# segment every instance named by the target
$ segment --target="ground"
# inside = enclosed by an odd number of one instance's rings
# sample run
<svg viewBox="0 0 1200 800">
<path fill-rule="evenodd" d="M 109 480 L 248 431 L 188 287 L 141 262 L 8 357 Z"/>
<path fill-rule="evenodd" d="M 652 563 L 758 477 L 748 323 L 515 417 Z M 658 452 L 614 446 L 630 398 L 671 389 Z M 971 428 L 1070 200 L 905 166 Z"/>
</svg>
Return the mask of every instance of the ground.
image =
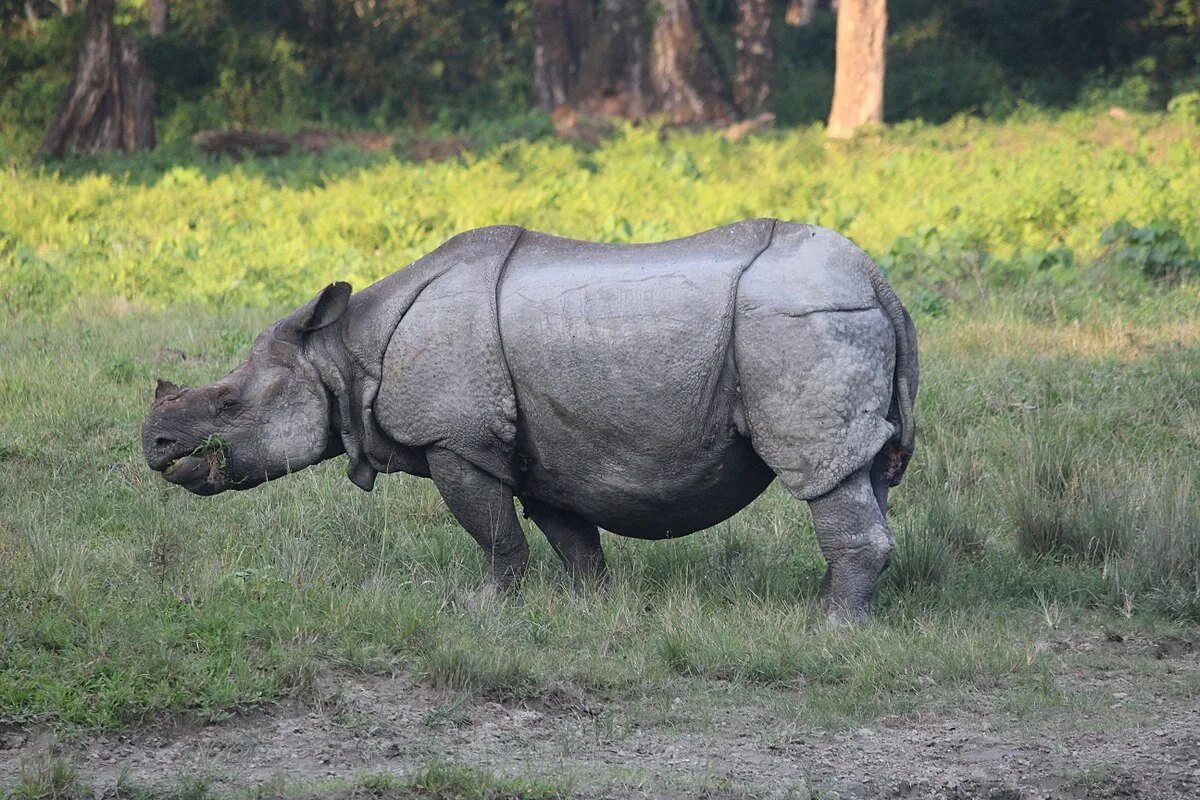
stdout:
<svg viewBox="0 0 1200 800">
<path fill-rule="evenodd" d="M 953 709 L 935 701 L 908 714 L 883 716 L 866 725 L 811 727 L 789 707 L 786 695 L 805 692 L 803 685 L 748 694 L 731 687 L 681 687 L 678 696 L 608 697 L 555 686 L 519 699 L 486 693 L 429 689 L 411 675 L 367 676 L 329 670 L 320 676 L 312 698 L 269 704 L 214 722 L 180 716 L 101 735 L 58 734 L 46 728 L 8 728 L 0 738 L 0 784 L 13 782 L 52 753 L 77 765 L 80 780 L 100 792 L 116 792 L 119 783 L 169 790 L 189 778 L 222 793 L 265 787 L 289 787 L 294 792 L 361 780 L 363 775 L 408 774 L 439 759 L 489 772 L 545 780 L 577 797 L 647 797 L 1032 798 L 1191 798 L 1200 793 L 1200 700 L 1173 692 L 1171 687 L 1200 677 L 1200 639 L 1130 640 L 1096 633 L 1053 631 L 1043 644 L 1065 655 L 1053 680 L 1082 687 L 1069 703 L 1054 709 L 1021 709 L 1005 686 L 967 693 Z"/>
</svg>

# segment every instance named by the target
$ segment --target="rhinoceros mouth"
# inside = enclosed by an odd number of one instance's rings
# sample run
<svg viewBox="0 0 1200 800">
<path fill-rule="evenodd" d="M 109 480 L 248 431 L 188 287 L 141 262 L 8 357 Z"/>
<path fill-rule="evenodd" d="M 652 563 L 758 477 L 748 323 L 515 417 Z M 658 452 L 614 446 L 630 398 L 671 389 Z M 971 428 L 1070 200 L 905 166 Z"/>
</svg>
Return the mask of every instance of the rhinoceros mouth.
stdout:
<svg viewBox="0 0 1200 800">
<path fill-rule="evenodd" d="M 164 479 L 182 487 L 193 493 L 201 495 L 211 495 L 222 491 L 225 483 L 224 460 L 219 461 L 207 455 L 189 455 L 170 462 L 162 472 Z"/>
</svg>

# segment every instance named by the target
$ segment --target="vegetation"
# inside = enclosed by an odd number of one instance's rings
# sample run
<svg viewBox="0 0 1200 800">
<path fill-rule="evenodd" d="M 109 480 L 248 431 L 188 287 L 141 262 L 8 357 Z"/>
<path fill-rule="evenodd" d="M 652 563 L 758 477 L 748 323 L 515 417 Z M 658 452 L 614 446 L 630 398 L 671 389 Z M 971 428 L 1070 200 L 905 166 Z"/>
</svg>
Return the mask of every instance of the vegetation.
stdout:
<svg viewBox="0 0 1200 800">
<path fill-rule="evenodd" d="M 293 785 L 281 778 L 236 794 L 219 791 L 205 778 L 184 775 L 173 787 L 146 787 L 120 777 L 113 795 L 130 800 L 214 800 L 227 796 L 258 798 L 329 798 L 333 800 L 358 800 L 362 798 L 377 798 L 381 800 L 563 800 L 571 796 L 570 787 L 501 777 L 450 763 L 436 761 L 404 778 L 380 773 L 363 774 L 351 782 L 336 780 Z M 22 770 L 20 780 L 1 795 L 4 800 L 85 800 L 96 796 L 97 792 L 82 781 L 75 766 L 61 758 L 48 755 Z"/>
<path fill-rule="evenodd" d="M 199 160 L 182 146 L 139 158 L 74 159 L 55 169 L 11 163 L 0 183 L 0 565 L 0 721 L 108 728 L 187 708 L 212 717 L 281 695 L 311 693 L 320 669 L 405 670 L 431 686 L 513 697 L 559 685 L 620 696 L 761 693 L 815 725 L 966 702 L 977 687 L 996 689 L 1016 713 L 1089 701 L 1088 687 L 1054 680 L 1065 658 L 1043 644 L 1058 626 L 1150 636 L 1200 624 L 1200 372 L 1198 174 L 1191 123 L 1156 114 L 1123 119 L 1080 113 L 987 123 L 962 118 L 939 128 L 914 123 L 832 146 L 814 129 L 775 132 L 733 143 L 716 134 L 627 128 L 592 148 L 546 139 L 492 142 L 440 164 L 350 151 L 240 163 Z M 774 487 L 748 511 L 713 531 L 666 544 L 606 539 L 614 579 L 608 591 L 577 597 L 536 530 L 530 582 L 519 599 L 476 607 L 467 601 L 480 578 L 478 553 L 425 480 L 392 475 L 367 496 L 350 485 L 337 461 L 255 490 L 205 500 L 166 485 L 143 466 L 137 432 L 158 375 L 192 383 L 215 379 L 234 364 L 258 330 L 334 278 L 365 286 L 462 229 L 499 221 L 614 242 L 671 237 L 754 214 L 818 222 L 843 230 L 877 256 L 918 318 L 923 360 L 918 457 L 895 497 L 893 525 L 900 541 L 875 620 L 862 631 L 828 630 L 813 605 L 823 567 L 804 508 Z M 1177 674 L 1161 691 L 1195 697 L 1196 679 Z"/>
<path fill-rule="evenodd" d="M 194 0 L 170 3 L 170 22 L 164 34 L 150 37 L 144 0 L 120 0 L 117 21 L 137 32 L 145 50 L 148 73 L 158 86 L 159 142 L 180 139 L 202 128 L 314 124 L 380 128 L 401 124 L 453 128 L 482 119 L 506 119 L 524 114 L 533 104 L 532 4 L 526 0 L 382 0 L 370 3 L 340 3 L 327 0 Z M 920 119 L 941 122 L 961 113 L 1003 118 L 1028 105 L 1060 108 L 1081 105 L 1104 109 L 1114 104 L 1135 111 L 1187 106 L 1196 86 L 1200 7 L 1195 0 L 890 0 L 885 114 L 889 121 Z M 46 0 L 0 1 L 0 131 L 32 153 L 63 96 L 82 34 L 82 3 Z M 783 23 L 785 2 L 775 5 L 772 107 L 782 124 L 810 123 L 827 118 L 833 89 L 834 15 L 822 1 L 812 19 L 801 27 Z M 735 73 L 736 0 L 695 0 L 724 75 Z M 41 17 L 30 25 L 28 10 Z M 76 9 L 64 18 L 59 8 Z"/>
</svg>

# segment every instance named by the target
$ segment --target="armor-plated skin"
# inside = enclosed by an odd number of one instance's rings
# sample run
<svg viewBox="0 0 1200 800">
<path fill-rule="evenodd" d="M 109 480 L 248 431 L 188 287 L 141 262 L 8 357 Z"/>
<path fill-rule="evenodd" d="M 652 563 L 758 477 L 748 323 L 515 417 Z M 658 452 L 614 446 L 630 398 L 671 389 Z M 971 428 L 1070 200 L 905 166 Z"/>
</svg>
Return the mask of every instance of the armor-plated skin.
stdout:
<svg viewBox="0 0 1200 800">
<path fill-rule="evenodd" d="M 672 538 L 714 525 L 745 507 L 777 476 L 798 499 L 809 501 L 829 570 L 821 591 L 834 616 L 863 617 L 893 543 L 885 522 L 887 489 L 899 481 L 913 446 L 912 406 L 918 386 L 916 342 L 911 320 L 869 257 L 843 237 L 819 227 L 752 219 L 670 242 L 637 245 L 591 244 L 503 226 L 462 233 L 409 267 L 352 296 L 347 284 L 334 284 L 262 335 L 246 361 L 214 386 L 186 390 L 163 384 L 142 430 L 147 462 L 164 476 L 200 494 L 245 488 L 345 451 L 351 480 L 368 491 L 379 472 L 404 471 L 432 477 L 452 512 L 486 551 L 490 586 L 515 588 L 524 572 L 528 549 L 512 506 L 517 496 L 580 584 L 604 578 L 598 527 L 639 538 Z M 205 438 L 222 444 L 220 470 L 195 450 Z M 245 414 L 222 410 L 232 394 Z"/>
</svg>

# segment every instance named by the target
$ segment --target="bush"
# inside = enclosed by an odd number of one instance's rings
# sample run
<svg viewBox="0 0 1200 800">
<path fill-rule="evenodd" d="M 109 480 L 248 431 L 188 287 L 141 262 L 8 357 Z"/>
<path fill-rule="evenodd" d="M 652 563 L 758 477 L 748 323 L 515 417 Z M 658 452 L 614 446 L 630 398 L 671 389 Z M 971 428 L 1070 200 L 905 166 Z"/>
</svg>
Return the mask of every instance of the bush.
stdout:
<svg viewBox="0 0 1200 800">
<path fill-rule="evenodd" d="M 1167 111 L 1175 118 L 1191 124 L 1200 124 L 1200 91 L 1190 91 L 1175 96 L 1168 102 Z"/>
<path fill-rule="evenodd" d="M 1124 220 L 1115 223 L 1104 230 L 1100 239 L 1101 243 L 1108 246 L 1107 258 L 1120 267 L 1137 271 L 1148 278 L 1170 282 L 1200 274 L 1200 256 L 1181 235 L 1174 221 L 1163 219 L 1156 219 L 1147 226 L 1137 227 Z"/>
</svg>

